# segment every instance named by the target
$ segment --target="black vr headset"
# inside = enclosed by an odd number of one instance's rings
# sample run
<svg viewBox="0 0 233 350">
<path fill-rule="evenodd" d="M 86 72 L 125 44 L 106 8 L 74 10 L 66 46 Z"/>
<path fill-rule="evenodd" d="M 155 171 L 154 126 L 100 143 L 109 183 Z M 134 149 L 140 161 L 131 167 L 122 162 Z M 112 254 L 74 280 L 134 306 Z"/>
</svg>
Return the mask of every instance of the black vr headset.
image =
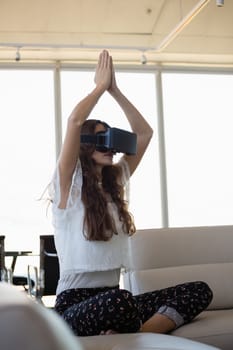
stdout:
<svg viewBox="0 0 233 350">
<path fill-rule="evenodd" d="M 81 143 L 94 144 L 97 151 L 102 152 L 123 153 L 128 155 L 132 155 L 136 154 L 137 138 L 137 134 L 123 130 L 122 129 L 107 127 L 106 131 L 97 132 L 96 134 L 81 134 Z"/>
</svg>

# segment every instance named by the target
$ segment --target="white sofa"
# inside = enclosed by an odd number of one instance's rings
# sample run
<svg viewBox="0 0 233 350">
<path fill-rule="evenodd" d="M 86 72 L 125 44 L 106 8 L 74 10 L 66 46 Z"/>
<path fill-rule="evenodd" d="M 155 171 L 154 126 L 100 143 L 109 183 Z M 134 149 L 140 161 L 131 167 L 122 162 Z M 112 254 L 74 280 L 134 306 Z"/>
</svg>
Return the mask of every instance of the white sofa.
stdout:
<svg viewBox="0 0 233 350">
<path fill-rule="evenodd" d="M 124 287 L 136 294 L 145 292 L 156 289 L 160 289 L 187 281 L 200 280 L 207 282 L 213 291 L 213 299 L 208 309 L 201 314 L 192 322 L 179 328 L 171 333 L 172 335 L 184 337 L 204 343 L 213 345 L 224 350 L 233 350 L 233 226 L 216 226 L 214 227 L 197 227 L 181 228 L 151 229 L 139 230 L 131 239 L 131 265 L 128 270 L 124 273 Z"/>
<path fill-rule="evenodd" d="M 131 263 L 128 269 L 123 273 L 124 287 L 136 294 L 165 287 L 186 281 L 197 280 L 204 280 L 209 284 L 215 295 L 208 311 L 204 312 L 189 324 L 181 327 L 169 335 L 154 334 L 150 333 L 121 334 L 87 337 L 75 337 L 61 318 L 55 312 L 33 302 L 25 295 L 18 291 L 16 287 L 0 282 L 0 350 L 14 350 L 18 349 L 31 350 L 115 350 L 199 350 L 228 350 L 233 349 L 233 233 L 233 226 L 224 226 L 222 227 L 205 227 L 156 229 L 140 230 L 130 239 Z"/>
<path fill-rule="evenodd" d="M 219 349 L 185 339 L 168 335 L 152 334 L 150 333 L 122 334 L 88 337 L 76 337 L 68 327 L 64 320 L 52 310 L 48 309 L 44 306 L 33 301 L 23 291 L 19 291 L 15 286 L 8 284 L 4 282 L 0 282 L 0 350 L 85 350 L 90 350 L 94 349 L 103 350 L 146 350 L 150 349 L 165 350 L 217 350 Z"/>
</svg>

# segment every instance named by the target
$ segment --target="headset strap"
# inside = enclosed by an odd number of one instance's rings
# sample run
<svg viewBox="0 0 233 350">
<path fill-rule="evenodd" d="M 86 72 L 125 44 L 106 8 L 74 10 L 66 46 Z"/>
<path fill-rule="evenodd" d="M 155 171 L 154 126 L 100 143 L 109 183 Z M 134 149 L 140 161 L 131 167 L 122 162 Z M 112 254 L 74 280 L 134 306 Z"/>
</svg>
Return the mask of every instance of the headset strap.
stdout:
<svg viewBox="0 0 233 350">
<path fill-rule="evenodd" d="M 81 134 L 80 139 L 81 143 L 83 143 L 96 144 L 97 140 L 97 138 L 95 134 Z"/>
</svg>

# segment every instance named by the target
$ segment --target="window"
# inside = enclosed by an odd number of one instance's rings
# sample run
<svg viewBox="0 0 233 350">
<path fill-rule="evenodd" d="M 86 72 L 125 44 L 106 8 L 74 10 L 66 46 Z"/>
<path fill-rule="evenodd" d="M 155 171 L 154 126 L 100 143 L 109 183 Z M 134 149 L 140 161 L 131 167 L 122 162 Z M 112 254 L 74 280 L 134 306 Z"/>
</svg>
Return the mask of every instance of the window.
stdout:
<svg viewBox="0 0 233 350">
<path fill-rule="evenodd" d="M 159 179 L 158 158 L 157 139 L 156 134 L 157 128 L 156 124 L 157 118 L 156 114 L 155 87 L 155 78 L 153 73 L 132 73 L 116 72 L 118 85 L 122 88 L 123 93 L 130 99 L 145 117 L 155 131 L 154 136 L 144 157 L 136 172 L 132 177 L 131 183 L 130 194 L 131 204 L 130 209 L 134 216 L 137 228 L 156 227 L 161 227 L 161 221 L 160 196 Z M 66 128 L 67 118 L 76 104 L 90 92 L 94 87 L 93 79 L 94 77 L 94 72 L 73 71 L 63 70 L 61 75 L 62 97 L 62 112 L 63 136 Z M 90 117 L 103 120 L 112 126 L 118 127 L 123 129 L 130 130 L 128 122 L 120 108 L 110 95 L 105 93 L 92 112 Z"/>
<path fill-rule="evenodd" d="M 227 225 L 232 223 L 233 199 L 233 167 L 232 158 L 233 140 L 232 136 L 233 124 L 233 107 L 232 103 L 233 75 L 207 74 L 164 73 L 162 77 L 164 100 L 164 113 L 167 171 L 168 197 L 169 226 Z"/>
<path fill-rule="evenodd" d="M 55 165 L 54 116 L 53 72 L 49 70 L 18 70 L 10 69 L 8 70 L 0 70 L 0 94 L 1 98 L 0 111 L 1 117 L 0 140 L 0 154 L 1 164 L 0 189 L 1 197 L 0 226 L 1 234 L 6 235 L 6 250 L 38 250 L 38 235 L 44 233 L 51 232 L 50 220 L 46 216 L 46 207 L 44 203 L 38 200 L 49 182 Z"/>
<path fill-rule="evenodd" d="M 166 159 L 169 226 L 227 225 L 232 224 L 233 173 L 232 156 L 233 142 L 232 135 L 233 123 L 232 118 L 233 110 L 231 93 L 233 89 L 233 76 L 229 74 L 179 73 L 170 71 L 162 73 L 164 124 Z M 38 235 L 53 232 L 50 215 L 46 216 L 46 203 L 39 200 L 44 190 L 50 181 L 55 167 L 55 133 L 57 129 L 54 120 L 54 77 L 52 69 L 0 69 L 1 122 L 0 135 L 0 190 L 1 196 L 0 233 L 6 235 L 6 250 L 29 250 L 38 251 L 39 245 Z M 158 140 L 157 109 L 155 73 L 126 71 L 117 71 L 117 81 L 122 90 L 141 112 L 154 130 L 154 136 L 139 167 L 131 179 L 130 210 L 133 214 L 137 228 L 162 227 Z M 62 68 L 61 74 L 62 129 L 63 137 L 66 129 L 67 118 L 76 104 L 94 88 L 94 71 Z M 90 117 L 104 120 L 113 126 L 129 130 L 129 125 L 122 111 L 110 95 L 106 93 L 99 101 Z"/>
</svg>

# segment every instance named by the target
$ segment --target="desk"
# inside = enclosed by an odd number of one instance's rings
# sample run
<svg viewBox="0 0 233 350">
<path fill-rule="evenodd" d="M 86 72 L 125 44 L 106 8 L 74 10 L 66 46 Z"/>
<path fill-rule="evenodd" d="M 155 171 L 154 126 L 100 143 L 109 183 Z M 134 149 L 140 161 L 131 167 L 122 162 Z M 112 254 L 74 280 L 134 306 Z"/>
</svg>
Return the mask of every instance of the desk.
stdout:
<svg viewBox="0 0 233 350">
<path fill-rule="evenodd" d="M 33 256 L 32 251 L 5 251 L 5 256 L 8 257 L 13 257 L 13 259 L 11 265 L 11 270 L 13 274 L 15 267 L 17 259 L 17 257 L 22 256 Z"/>
</svg>

